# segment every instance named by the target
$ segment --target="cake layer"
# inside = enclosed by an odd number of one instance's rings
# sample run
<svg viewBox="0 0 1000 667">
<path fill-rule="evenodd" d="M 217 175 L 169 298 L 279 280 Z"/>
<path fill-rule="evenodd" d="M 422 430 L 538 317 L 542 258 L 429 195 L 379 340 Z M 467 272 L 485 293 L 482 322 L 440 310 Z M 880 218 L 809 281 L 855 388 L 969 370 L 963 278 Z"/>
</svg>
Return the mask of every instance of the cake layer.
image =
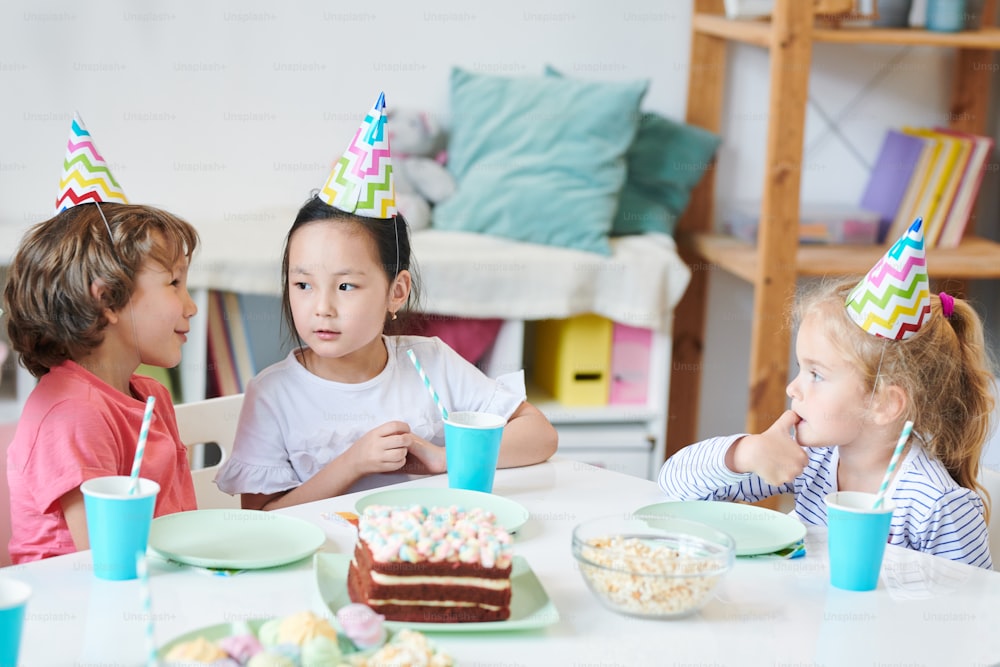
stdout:
<svg viewBox="0 0 1000 667">
<path fill-rule="evenodd" d="M 467 576 L 491 579 L 509 579 L 511 572 L 511 563 L 508 559 L 504 567 L 486 567 L 479 563 L 472 563 L 457 561 L 444 561 L 440 562 L 426 561 L 415 562 L 397 561 L 380 562 L 376 561 L 372 552 L 365 540 L 360 540 L 356 545 L 354 559 L 362 570 L 370 570 L 392 576 Z"/>
<path fill-rule="evenodd" d="M 398 622 L 453 623 L 506 621 L 510 616 L 510 609 L 497 610 L 475 609 L 456 607 L 399 606 L 395 605 L 369 603 L 372 609 L 386 618 Z"/>
<path fill-rule="evenodd" d="M 371 580 L 361 576 L 353 563 L 348 578 L 348 592 L 352 601 L 365 604 L 389 620 L 403 622 L 451 623 L 504 621 L 510 617 L 509 598 L 509 589 L 506 602 L 502 606 L 471 601 L 420 599 L 401 599 L 397 597 L 377 598 L 369 597 L 365 591 L 365 582 Z M 453 594 L 455 590 L 448 590 L 449 596 Z"/>
<path fill-rule="evenodd" d="M 413 600 L 421 601 L 467 602 L 501 607 L 509 605 L 511 594 L 510 580 L 486 580 L 474 578 L 452 577 L 393 577 L 387 581 L 377 573 L 371 573 L 357 567 L 356 563 L 352 562 L 349 571 L 349 577 L 356 580 L 356 589 L 366 600 L 379 599 Z"/>
</svg>

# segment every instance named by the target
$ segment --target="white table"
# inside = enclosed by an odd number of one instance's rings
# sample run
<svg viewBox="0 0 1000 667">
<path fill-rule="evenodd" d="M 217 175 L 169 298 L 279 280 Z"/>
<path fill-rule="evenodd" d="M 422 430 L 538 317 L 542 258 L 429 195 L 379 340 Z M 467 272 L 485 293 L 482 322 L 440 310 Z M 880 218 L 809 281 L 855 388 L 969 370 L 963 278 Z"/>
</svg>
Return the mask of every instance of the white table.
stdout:
<svg viewBox="0 0 1000 667">
<path fill-rule="evenodd" d="M 794 560 L 740 559 L 718 589 L 717 596 L 697 616 L 675 621 L 642 620 L 618 615 L 602 608 L 586 589 L 569 550 L 572 527 L 591 516 L 626 512 L 663 499 L 655 483 L 558 458 L 538 466 L 498 471 L 495 492 L 525 505 L 532 516 L 515 538 L 515 553 L 526 558 L 559 611 L 559 621 L 540 630 L 471 635 L 434 633 L 433 639 L 466 666 L 659 665 L 987 665 L 1000 662 L 1000 574 L 889 546 L 878 590 L 867 593 L 846 592 L 829 587 L 823 531 L 809 532 L 806 557 Z M 21 578 L 33 587 L 22 650 L 22 667 L 143 664 L 144 624 L 137 581 L 106 582 L 91 574 L 89 551 L 1 570 L 0 575 Z M 307 609 L 324 610 L 314 581 L 311 561 L 223 578 L 151 559 L 151 589 L 157 641 L 162 643 L 186 631 L 226 621 L 277 616 Z M 321 525 L 328 537 L 324 551 L 348 553 L 353 549 L 354 529 L 322 517 L 334 510 L 353 510 L 358 493 L 283 511 Z M 444 475 L 405 482 L 412 487 L 446 487 Z"/>
</svg>

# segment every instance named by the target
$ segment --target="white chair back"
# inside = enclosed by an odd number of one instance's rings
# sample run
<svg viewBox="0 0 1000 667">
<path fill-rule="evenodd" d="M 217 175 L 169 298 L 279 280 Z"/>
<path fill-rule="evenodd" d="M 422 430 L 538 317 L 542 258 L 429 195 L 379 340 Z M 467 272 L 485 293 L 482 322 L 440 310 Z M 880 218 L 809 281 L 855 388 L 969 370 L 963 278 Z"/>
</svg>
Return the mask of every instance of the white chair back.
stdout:
<svg viewBox="0 0 1000 667">
<path fill-rule="evenodd" d="M 213 480 L 219 467 L 231 454 L 244 394 L 237 394 L 175 405 L 179 433 L 182 443 L 188 447 L 197 502 L 199 509 L 232 509 L 241 507 L 239 495 L 231 496 L 218 489 Z M 205 446 L 213 442 L 221 451 L 220 461 L 204 467 Z"/>
<path fill-rule="evenodd" d="M 0 567 L 5 567 L 11 565 L 9 553 L 9 543 L 11 536 L 11 524 L 10 497 L 6 473 L 0 471 Z M 0 425 L 0 460 L 4 465 L 4 471 L 6 468 L 6 451 L 13 438 L 17 423 L 5 423 Z"/>
<path fill-rule="evenodd" d="M 980 463 L 980 482 L 990 495 L 990 501 L 991 510 L 988 528 L 990 543 L 990 548 L 995 570 L 1000 571 L 1000 380 L 994 379 L 994 395 L 996 402 L 991 422 L 991 431 L 985 444 Z"/>
<path fill-rule="evenodd" d="M 984 466 L 980 470 L 980 481 L 990 496 L 990 519 L 988 529 L 991 555 L 993 560 L 994 570 L 1000 571 L 1000 470 Z"/>
</svg>

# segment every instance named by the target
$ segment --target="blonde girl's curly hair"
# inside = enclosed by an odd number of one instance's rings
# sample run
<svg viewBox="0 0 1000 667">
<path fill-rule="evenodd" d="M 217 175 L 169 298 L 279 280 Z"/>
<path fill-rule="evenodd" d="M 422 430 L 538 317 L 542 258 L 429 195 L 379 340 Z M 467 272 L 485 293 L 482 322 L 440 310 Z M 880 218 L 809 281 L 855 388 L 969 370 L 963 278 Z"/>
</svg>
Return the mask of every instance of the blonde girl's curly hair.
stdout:
<svg viewBox="0 0 1000 667">
<path fill-rule="evenodd" d="M 979 480 L 981 454 L 990 433 L 994 404 L 992 363 L 986 348 L 982 323 L 977 313 L 967 301 L 955 298 L 952 316 L 944 317 L 940 296 L 931 294 L 931 313 L 916 334 L 904 341 L 889 340 L 869 334 L 851 320 L 845 307 L 847 295 L 858 284 L 855 280 L 825 280 L 805 290 L 797 300 L 793 316 L 796 325 L 808 314 L 817 312 L 824 316 L 829 341 L 860 371 L 867 393 L 889 384 L 901 388 L 907 397 L 904 419 L 914 421 L 913 432 L 928 455 L 941 461 L 953 479 L 961 486 L 975 491 L 987 501 L 987 519 L 989 515 L 989 497 Z"/>
<path fill-rule="evenodd" d="M 20 361 L 33 376 L 40 377 L 62 361 L 79 359 L 102 342 L 107 321 L 105 309 L 120 310 L 129 302 L 135 287 L 135 276 L 148 258 L 170 270 L 182 256 L 190 260 L 199 240 L 196 230 L 187 222 L 167 212 L 150 206 L 103 203 L 78 205 L 32 227 L 25 235 L 12 262 L 3 296 L 8 319 L 7 330 L 12 348 L 20 354 Z M 96 300 L 91 293 L 91 283 L 101 280 L 106 288 L 101 301 Z M 101 215 L 102 210 L 109 224 L 106 228 Z"/>
</svg>

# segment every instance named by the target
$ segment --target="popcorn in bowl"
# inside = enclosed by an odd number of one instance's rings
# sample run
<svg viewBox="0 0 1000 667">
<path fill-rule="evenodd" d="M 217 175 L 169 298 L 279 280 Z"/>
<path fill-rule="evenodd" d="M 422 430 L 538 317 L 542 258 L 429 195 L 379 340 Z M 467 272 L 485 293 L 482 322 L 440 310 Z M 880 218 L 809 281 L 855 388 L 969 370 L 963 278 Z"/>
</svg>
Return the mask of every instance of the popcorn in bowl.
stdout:
<svg viewBox="0 0 1000 667">
<path fill-rule="evenodd" d="M 724 574 L 732 567 L 735 556 L 735 543 L 729 535 L 704 524 L 670 517 L 617 515 L 585 521 L 574 529 L 572 547 L 581 575 L 589 588 L 606 607 L 617 612 L 640 617 L 669 618 L 685 616 L 696 612 L 707 602 Z"/>
</svg>

